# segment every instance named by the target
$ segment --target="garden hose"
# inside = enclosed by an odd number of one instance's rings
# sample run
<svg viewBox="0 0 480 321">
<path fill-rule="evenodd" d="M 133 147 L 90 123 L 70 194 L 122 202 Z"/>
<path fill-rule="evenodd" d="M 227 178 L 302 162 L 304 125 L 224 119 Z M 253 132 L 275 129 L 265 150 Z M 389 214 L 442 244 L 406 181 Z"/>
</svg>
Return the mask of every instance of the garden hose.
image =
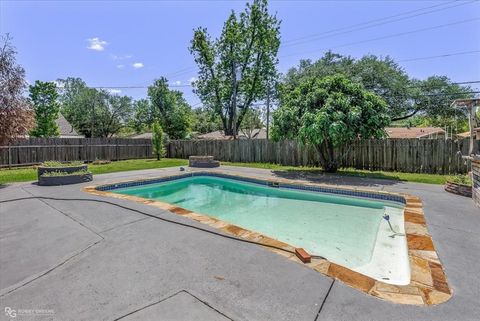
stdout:
<svg viewBox="0 0 480 321">
<path fill-rule="evenodd" d="M 296 255 L 296 252 L 272 245 L 264 244 L 257 242 L 249 240 L 243 239 L 213 231 L 200 227 L 164 218 L 151 214 L 144 212 L 140 210 L 129 207 L 104 200 L 91 199 L 79 198 L 59 198 L 55 197 L 35 196 L 30 196 L 21 198 L 9 199 L 0 201 L 0 205 L 2 203 L 16 202 L 19 201 L 35 199 L 43 200 L 66 201 L 79 201 L 94 202 L 106 204 L 114 206 L 137 213 L 146 216 L 166 222 L 190 228 L 205 232 L 214 235 L 233 240 L 241 242 L 253 244 L 275 249 Z M 327 259 L 322 256 L 316 255 L 311 255 L 311 258 L 322 259 Z"/>
</svg>

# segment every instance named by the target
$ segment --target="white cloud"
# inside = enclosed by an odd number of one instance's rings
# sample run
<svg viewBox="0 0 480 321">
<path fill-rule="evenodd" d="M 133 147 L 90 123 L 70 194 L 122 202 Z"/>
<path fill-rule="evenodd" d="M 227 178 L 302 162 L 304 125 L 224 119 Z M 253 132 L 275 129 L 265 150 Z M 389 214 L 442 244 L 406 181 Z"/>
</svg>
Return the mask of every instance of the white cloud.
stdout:
<svg viewBox="0 0 480 321">
<path fill-rule="evenodd" d="M 112 94 L 120 94 L 122 91 L 119 89 L 108 89 L 108 92 Z"/>
<path fill-rule="evenodd" d="M 181 85 L 182 82 L 179 80 L 178 80 L 174 82 L 174 85 L 178 86 Z"/>
<path fill-rule="evenodd" d="M 132 55 L 112 55 L 114 54 L 110 55 L 113 60 L 122 60 L 129 59 L 133 57 Z"/>
<path fill-rule="evenodd" d="M 122 64 L 118 64 L 117 66 L 116 64 L 116 68 L 121 69 L 122 69 L 126 66 Z"/>
<path fill-rule="evenodd" d="M 199 79 L 195 78 L 197 77 L 192 77 L 189 79 L 189 83 L 191 84 Z"/>
<path fill-rule="evenodd" d="M 107 41 L 101 40 L 97 37 L 93 37 L 95 38 L 90 38 L 86 40 L 90 43 L 89 44 L 88 49 L 99 51 L 103 51 L 104 50 L 106 45 L 108 45 Z"/>
<path fill-rule="evenodd" d="M 144 66 L 144 64 L 140 62 L 135 62 L 137 63 L 133 63 L 132 66 L 132 67 L 136 69 L 143 68 Z"/>
</svg>

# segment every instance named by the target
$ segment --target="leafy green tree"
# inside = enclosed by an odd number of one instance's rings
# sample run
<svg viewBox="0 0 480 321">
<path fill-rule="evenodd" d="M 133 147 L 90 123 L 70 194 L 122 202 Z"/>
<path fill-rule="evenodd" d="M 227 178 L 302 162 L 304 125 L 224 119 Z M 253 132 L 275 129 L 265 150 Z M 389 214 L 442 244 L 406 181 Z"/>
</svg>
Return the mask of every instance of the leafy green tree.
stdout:
<svg viewBox="0 0 480 321">
<path fill-rule="evenodd" d="M 151 114 L 155 120 L 159 120 L 162 127 L 170 139 L 180 139 L 185 138 L 190 131 L 192 119 L 191 108 L 185 100 L 181 91 L 171 90 L 168 87 L 168 80 L 163 77 L 154 82 L 154 84 L 148 88 L 148 95 L 150 99 L 152 110 Z"/>
<path fill-rule="evenodd" d="M 358 59 L 330 52 L 328 52 L 316 62 L 308 60 L 301 60 L 299 66 L 289 70 L 285 76 L 281 85 L 282 88 L 295 88 L 303 79 L 313 77 L 321 78 L 341 74 L 354 82 L 362 84 L 366 89 L 380 96 L 387 104 L 392 121 L 401 121 L 420 116 L 425 119 L 431 124 L 451 124 L 456 122 L 455 116 L 460 123 L 464 123 L 463 116 L 451 107 L 451 102 L 457 98 L 471 98 L 471 87 L 454 84 L 446 76 L 434 76 L 424 80 L 412 79 L 391 57 L 380 58 L 373 55 L 368 55 Z"/>
<path fill-rule="evenodd" d="M 125 127 L 132 115 L 132 98 L 127 96 L 112 95 L 104 91 L 99 92 L 103 97 L 103 103 L 99 109 L 96 115 L 98 128 L 97 129 L 98 135 L 102 137 L 110 137 L 119 132 L 124 127 Z"/>
<path fill-rule="evenodd" d="M 58 95 L 57 91 L 56 84 L 52 82 L 43 82 L 37 80 L 34 85 L 29 86 L 30 96 L 35 114 L 36 121 L 36 125 L 30 133 L 31 136 L 38 137 L 54 137 L 59 135 L 59 129 L 56 121 L 57 121 L 59 114 L 60 106 L 57 100 Z"/>
<path fill-rule="evenodd" d="M 151 126 L 155 120 L 155 114 L 153 109 L 148 99 L 139 99 L 134 102 L 133 105 L 134 112 L 134 116 L 131 120 L 130 126 L 138 133 L 144 132 L 150 129 Z"/>
<path fill-rule="evenodd" d="M 158 160 L 165 156 L 164 137 L 163 131 L 161 126 L 159 122 L 157 121 L 153 123 L 152 128 L 152 142 L 153 154 L 157 157 L 157 161 Z"/>
<path fill-rule="evenodd" d="M 386 103 L 377 95 L 364 89 L 361 84 L 354 83 L 344 76 L 338 75 L 319 79 L 314 77 L 302 79 L 298 86 L 283 93 L 282 103 L 273 115 L 272 138 L 276 140 L 281 139 L 293 139 L 314 147 L 318 153 L 322 167 L 328 172 L 335 172 L 338 168 L 341 156 L 336 149 L 347 145 L 358 138 L 379 138 L 385 135 L 384 128 L 390 122 Z"/>
<path fill-rule="evenodd" d="M 423 116 L 429 125 L 434 126 L 451 126 L 457 122 L 460 124 L 467 121 L 467 111 L 455 108 L 451 105 L 454 99 L 467 98 L 472 98 L 471 87 L 462 86 L 452 83 L 448 77 L 444 76 L 433 76 L 423 80 L 413 80 L 412 82 L 415 88 L 415 93 L 413 96 L 414 103 L 411 111 L 408 117 L 403 117 L 403 119 L 415 116 Z"/>
<path fill-rule="evenodd" d="M 261 110 L 257 108 L 251 108 L 245 115 L 244 119 L 241 125 L 241 131 L 246 138 L 251 139 L 256 138 L 260 132 L 264 125 L 261 119 Z"/>
<path fill-rule="evenodd" d="M 201 134 L 203 134 L 223 129 L 222 122 L 219 116 L 210 110 L 206 108 L 197 108 L 193 110 L 193 118 L 192 131 Z"/>
<path fill-rule="evenodd" d="M 389 57 L 382 58 L 372 55 L 368 55 L 356 60 L 349 56 L 344 56 L 329 51 L 320 59 L 313 63 L 309 60 L 302 60 L 297 68 L 293 68 L 288 71 L 283 82 L 282 86 L 293 88 L 299 84 L 303 79 L 313 77 L 322 78 L 339 74 L 343 75 L 352 81 L 362 84 L 366 89 L 373 92 L 383 98 L 387 104 L 390 116 L 395 119 L 397 117 L 402 117 L 410 113 L 414 107 L 412 97 L 415 92 L 411 86 L 412 84 L 408 75 L 394 60 Z"/>
<path fill-rule="evenodd" d="M 205 106 L 212 109 L 220 117 L 226 135 L 236 135 L 247 112 L 255 101 L 262 99 L 266 96 L 268 82 L 276 76 L 277 54 L 280 42 L 280 22 L 275 15 L 270 15 L 268 11 L 268 4 L 266 0 L 256 0 L 246 5 L 246 10 L 237 17 L 233 11 L 225 23 L 221 34 L 219 38 L 212 40 L 205 28 L 199 28 L 195 30 L 190 49 L 199 68 L 199 79 L 194 83 L 195 91 Z"/>
<path fill-rule="evenodd" d="M 114 95 L 106 91 L 88 87 L 82 79 L 78 78 L 67 78 L 67 79 L 57 81 L 61 84 L 59 100 L 61 104 L 61 111 L 64 116 L 72 125 L 75 129 L 87 137 L 110 137 L 117 133 L 130 122 L 133 112 L 132 102 L 131 97 Z"/>
</svg>

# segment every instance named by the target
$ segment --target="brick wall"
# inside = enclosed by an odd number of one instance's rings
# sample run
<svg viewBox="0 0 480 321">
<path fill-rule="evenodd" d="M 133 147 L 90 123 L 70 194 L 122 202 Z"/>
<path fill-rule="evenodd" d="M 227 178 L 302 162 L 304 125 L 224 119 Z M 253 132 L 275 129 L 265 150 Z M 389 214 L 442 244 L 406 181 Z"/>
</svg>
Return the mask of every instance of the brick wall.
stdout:
<svg viewBox="0 0 480 321">
<path fill-rule="evenodd" d="M 472 176 L 473 184 L 472 193 L 472 197 L 476 205 L 480 207 L 480 156 L 475 156 L 472 162 Z"/>
</svg>

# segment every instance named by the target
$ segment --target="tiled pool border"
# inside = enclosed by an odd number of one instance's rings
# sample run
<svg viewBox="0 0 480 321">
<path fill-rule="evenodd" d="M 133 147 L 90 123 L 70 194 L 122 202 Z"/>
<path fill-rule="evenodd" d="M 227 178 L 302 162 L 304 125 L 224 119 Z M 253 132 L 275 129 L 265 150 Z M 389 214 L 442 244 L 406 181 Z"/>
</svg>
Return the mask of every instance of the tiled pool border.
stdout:
<svg viewBox="0 0 480 321">
<path fill-rule="evenodd" d="M 269 237 L 214 218 L 163 202 L 128 195 L 113 193 L 114 189 L 158 183 L 194 176 L 212 176 L 239 180 L 252 183 L 270 186 L 276 184 L 283 188 L 287 188 L 342 195 L 396 202 L 404 204 L 404 218 L 411 272 L 411 280 L 410 284 L 403 286 L 392 285 L 376 280 L 324 259 L 314 259 L 306 265 L 323 274 L 339 280 L 350 286 L 370 295 L 395 303 L 419 305 L 435 305 L 447 301 L 452 295 L 452 291 L 449 286 L 442 266 L 434 247 L 432 239 L 427 229 L 421 200 L 417 197 L 408 194 L 339 187 L 301 182 L 287 179 L 262 179 L 240 175 L 235 175 L 224 173 L 217 169 L 215 172 L 209 171 L 188 172 L 180 174 L 148 179 L 121 182 L 96 186 L 89 186 L 82 189 L 88 193 L 98 195 L 130 200 L 154 206 L 182 216 L 190 218 L 238 237 L 258 242 L 267 245 L 274 245 L 292 251 L 294 247 Z M 295 255 L 266 247 L 270 250 L 299 263 L 302 263 Z"/>
</svg>

